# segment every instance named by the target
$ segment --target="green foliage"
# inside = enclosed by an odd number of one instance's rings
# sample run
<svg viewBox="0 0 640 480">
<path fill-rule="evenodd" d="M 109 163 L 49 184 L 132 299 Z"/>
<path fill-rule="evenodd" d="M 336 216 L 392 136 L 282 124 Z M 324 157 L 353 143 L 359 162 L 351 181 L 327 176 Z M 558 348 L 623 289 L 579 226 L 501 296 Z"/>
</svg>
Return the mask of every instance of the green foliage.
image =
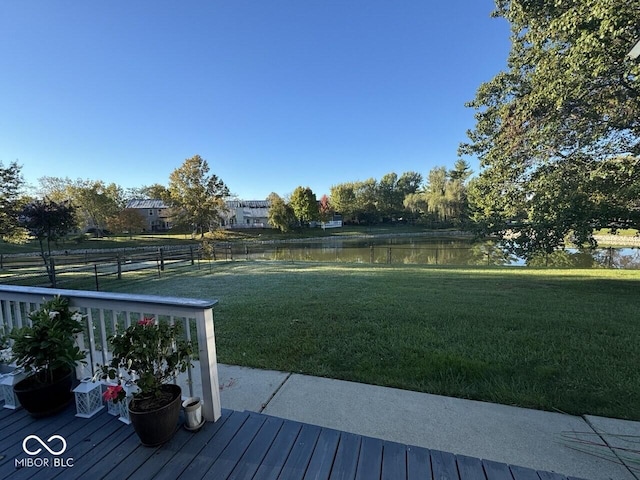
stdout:
<svg viewBox="0 0 640 480">
<path fill-rule="evenodd" d="M 51 177 L 45 176 L 39 178 L 40 192 L 46 199 L 60 203 L 68 202 L 75 207 L 78 228 L 85 230 L 89 228 L 94 228 L 97 236 L 102 236 L 102 231 L 106 229 L 108 221 L 117 215 L 124 207 L 126 203 L 126 195 L 124 190 L 114 183 L 106 184 L 102 181 L 78 179 L 74 181 L 68 178 Z"/>
<path fill-rule="evenodd" d="M 532 255 L 539 251 L 550 251 L 564 242 L 568 235 L 576 244 L 593 243 L 591 230 L 607 226 L 628 227 L 639 221 L 640 135 L 640 64 L 628 58 L 627 54 L 640 36 L 640 25 L 637 21 L 640 10 L 640 0 L 531 1 L 523 0 L 498 0 L 495 15 L 509 20 L 512 30 L 512 46 L 508 61 L 509 69 L 481 86 L 470 106 L 476 109 L 476 126 L 469 134 L 470 142 L 461 146 L 461 153 L 479 156 L 482 169 L 470 196 L 479 231 L 519 240 L 508 242 L 518 253 Z"/>
<path fill-rule="evenodd" d="M 205 230 L 213 231 L 220 220 L 220 213 L 224 207 L 224 197 L 229 196 L 229 190 L 222 180 L 215 175 L 209 175 L 209 166 L 206 160 L 202 159 L 198 154 L 193 157 L 185 160 L 182 166 L 173 171 L 170 176 L 169 185 L 170 202 L 173 206 L 174 216 L 172 222 L 178 225 L 187 225 L 192 227 L 194 233 L 200 232 L 203 237 Z"/>
<path fill-rule="evenodd" d="M 453 169 L 448 171 L 444 166 L 435 167 L 429 172 L 424 190 L 416 196 L 408 196 L 408 204 L 411 208 L 426 211 L 430 216 L 429 220 L 434 221 L 438 224 L 446 226 L 460 226 L 466 224 L 468 213 L 467 188 L 467 179 L 472 175 L 468 163 L 462 160 L 458 160 Z"/>
<path fill-rule="evenodd" d="M 4 240 L 15 238 L 20 226 L 18 220 L 18 214 L 22 205 L 21 193 L 24 182 L 21 173 L 21 166 L 17 162 L 13 162 L 6 168 L 0 161 L 0 237 Z"/>
<path fill-rule="evenodd" d="M 393 172 L 386 174 L 378 181 L 373 178 L 362 181 L 341 183 L 330 188 L 330 201 L 333 211 L 340 213 L 346 222 L 355 222 L 369 225 L 400 218 L 412 209 L 405 204 L 406 198 L 415 195 L 418 191 L 422 182 L 422 177 L 418 172 L 408 171 L 399 176 Z"/>
<path fill-rule="evenodd" d="M 309 187 L 304 188 L 300 186 L 293 191 L 289 203 L 297 220 L 301 226 L 315 220 L 319 220 L 319 211 L 316 196 Z"/>
<path fill-rule="evenodd" d="M 44 383 L 53 381 L 54 371 L 61 369 L 73 369 L 80 363 L 84 363 L 85 355 L 76 344 L 74 335 L 82 331 L 81 313 L 70 311 L 68 299 L 58 296 L 45 302 L 38 310 L 31 312 L 29 316 L 33 325 L 11 331 L 10 337 L 14 342 L 12 347 L 13 357 L 19 367 L 24 368 L 26 372 L 34 372 L 35 378 Z"/>
<path fill-rule="evenodd" d="M 74 229 L 75 225 L 75 208 L 67 202 L 58 203 L 48 200 L 35 200 L 24 207 L 20 213 L 19 218 L 20 224 L 33 236 L 37 239 L 40 247 L 40 253 L 50 280 L 54 284 L 55 274 L 48 260 L 51 256 L 51 243 L 63 238 L 66 234 Z"/>
<path fill-rule="evenodd" d="M 134 209 L 124 209 L 112 216 L 107 221 L 107 226 L 109 230 L 115 233 L 128 233 L 131 239 L 134 234 L 143 232 L 147 225 L 146 219 L 140 214 L 140 212 Z"/>
<path fill-rule="evenodd" d="M 287 232 L 292 230 L 296 220 L 295 214 L 291 206 L 286 203 L 282 198 L 275 193 L 271 193 L 268 197 L 269 204 L 268 221 L 271 226 L 283 232 Z"/>
<path fill-rule="evenodd" d="M 181 336 L 182 329 L 179 323 L 171 325 L 166 322 L 157 322 L 152 318 L 144 318 L 109 339 L 112 349 L 112 361 L 106 366 L 98 365 L 99 372 L 97 376 L 104 379 L 117 380 L 120 386 L 123 381 L 131 380 L 140 390 L 133 395 L 137 398 L 159 397 L 161 386 L 176 377 L 178 373 L 185 372 L 190 365 L 190 357 L 193 353 L 191 344 L 185 341 Z M 123 393 L 113 400 L 117 401 L 123 398 L 125 392 L 119 391 Z M 127 378 L 122 378 L 119 372 L 127 372 Z"/>
<path fill-rule="evenodd" d="M 340 213 L 345 221 L 353 219 L 356 209 L 356 196 L 353 182 L 349 183 L 344 183 L 332 186 L 330 189 L 330 202 L 335 211 Z"/>
</svg>

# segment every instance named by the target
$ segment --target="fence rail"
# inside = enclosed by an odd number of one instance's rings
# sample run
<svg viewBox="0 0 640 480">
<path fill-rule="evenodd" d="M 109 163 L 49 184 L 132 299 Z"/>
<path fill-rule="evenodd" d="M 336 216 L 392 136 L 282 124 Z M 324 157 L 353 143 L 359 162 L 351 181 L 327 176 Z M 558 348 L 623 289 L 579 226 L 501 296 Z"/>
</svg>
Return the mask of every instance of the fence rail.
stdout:
<svg viewBox="0 0 640 480">
<path fill-rule="evenodd" d="M 125 328 L 133 322 L 148 316 L 173 323 L 179 322 L 183 324 L 186 339 L 197 346 L 198 359 L 193 362 L 200 369 L 189 369 L 185 378 L 176 379 L 184 391 L 188 391 L 190 396 L 199 395 L 203 400 L 203 414 L 208 421 L 215 421 L 221 414 L 215 340 L 213 307 L 217 304 L 217 300 L 206 300 L 146 295 L 139 295 L 31 287 L 0 285 L 0 333 L 6 334 L 17 328 L 30 324 L 29 313 L 54 296 L 59 295 L 69 299 L 70 306 L 84 316 L 84 332 L 79 335 L 78 342 L 86 353 L 86 366 L 78 367 L 78 379 L 96 374 L 96 364 L 106 364 L 110 359 L 108 337 L 119 328 Z"/>
</svg>

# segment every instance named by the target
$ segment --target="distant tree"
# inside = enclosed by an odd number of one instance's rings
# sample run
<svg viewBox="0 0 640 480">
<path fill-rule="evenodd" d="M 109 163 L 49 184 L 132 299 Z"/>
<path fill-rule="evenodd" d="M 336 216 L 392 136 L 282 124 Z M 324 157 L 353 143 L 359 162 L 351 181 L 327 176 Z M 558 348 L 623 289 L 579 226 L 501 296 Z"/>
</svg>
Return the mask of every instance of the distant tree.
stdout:
<svg viewBox="0 0 640 480">
<path fill-rule="evenodd" d="M 433 215 L 438 222 L 447 225 L 464 225 L 468 216 L 467 181 L 471 174 L 468 164 L 464 161 L 458 161 L 453 169 L 448 171 L 444 166 L 435 167 L 429 172 L 423 194 L 427 212 Z M 417 199 L 413 198 L 414 205 L 421 205 Z"/>
<path fill-rule="evenodd" d="M 377 207 L 378 186 L 377 182 L 373 177 L 367 180 L 354 183 L 354 191 L 356 199 L 355 206 L 355 214 L 356 218 L 359 223 L 373 224 L 379 222 L 380 216 Z"/>
<path fill-rule="evenodd" d="M 447 197 L 447 171 L 445 167 L 440 166 L 431 169 L 428 174 L 425 189 L 425 198 L 428 212 L 433 213 L 440 221 L 447 222 L 450 218 L 452 214 Z"/>
<path fill-rule="evenodd" d="M 173 171 L 170 176 L 169 183 L 170 202 L 174 208 L 174 223 L 191 226 L 194 234 L 200 233 L 203 238 L 206 230 L 212 231 L 220 220 L 222 211 L 225 207 L 224 200 L 229 194 L 228 188 L 220 178 L 213 174 L 209 175 L 209 166 L 206 160 L 202 159 L 198 154 L 193 157 L 185 160 L 182 166 Z"/>
<path fill-rule="evenodd" d="M 330 202 L 329 197 L 324 193 L 319 202 L 319 217 L 322 222 L 328 222 L 331 218 L 333 213 L 333 209 Z"/>
<path fill-rule="evenodd" d="M 403 200 L 407 195 L 414 194 L 419 190 L 422 184 L 423 180 L 422 175 L 416 172 L 412 171 L 408 171 L 403 173 L 398 179 L 397 184 L 397 188 L 402 194 Z"/>
<path fill-rule="evenodd" d="M 377 210 L 382 217 L 391 218 L 397 215 L 403 208 L 402 204 L 404 197 L 397 187 L 398 178 L 396 173 L 392 172 L 383 176 L 377 184 L 375 204 Z"/>
<path fill-rule="evenodd" d="M 348 183 L 342 183 L 330 187 L 330 202 L 335 212 L 340 213 L 345 221 L 351 221 L 355 218 L 356 204 L 356 198 L 353 181 Z"/>
<path fill-rule="evenodd" d="M 70 195 L 69 188 L 74 182 L 68 177 L 64 178 L 60 177 L 44 176 L 39 178 L 38 179 L 38 184 L 37 193 L 41 198 L 45 198 L 58 203 L 71 200 Z"/>
<path fill-rule="evenodd" d="M 413 172 L 405 172 L 399 177 L 393 172 L 383 176 L 377 184 L 377 193 L 376 204 L 377 212 L 383 217 L 387 219 L 398 218 L 402 216 L 406 211 L 404 203 L 405 197 L 417 192 L 422 182 L 422 177 L 419 173 Z"/>
<path fill-rule="evenodd" d="M 269 202 L 268 221 L 271 226 L 283 232 L 286 232 L 291 230 L 295 224 L 296 218 L 292 208 L 280 196 L 275 193 L 271 193 L 267 198 Z"/>
<path fill-rule="evenodd" d="M 403 204 L 405 208 L 411 215 L 414 220 L 422 215 L 426 214 L 428 209 L 426 200 L 425 196 L 423 192 L 409 193 L 405 198 Z"/>
<path fill-rule="evenodd" d="M 458 159 L 455 163 L 453 168 L 448 173 L 449 178 L 451 181 L 455 181 L 459 180 L 463 183 L 467 181 L 473 173 L 468 162 L 462 159 Z"/>
<path fill-rule="evenodd" d="M 141 233 L 146 228 L 147 222 L 143 215 L 140 214 L 137 210 L 125 208 L 114 215 L 107 220 L 107 228 L 115 233 L 128 233 L 131 238 L 134 234 Z"/>
<path fill-rule="evenodd" d="M 0 161 L 0 237 L 4 240 L 10 240 L 15 239 L 18 235 L 20 225 L 18 221 L 18 214 L 23 204 L 22 191 L 24 183 L 21 173 L 21 166 L 14 162 L 10 163 L 6 168 Z"/>
<path fill-rule="evenodd" d="M 101 236 L 106 228 L 107 220 L 116 215 L 125 207 L 127 195 L 123 189 L 114 183 L 106 184 L 100 180 L 81 179 L 73 180 L 66 178 L 44 176 L 38 179 L 39 183 L 39 193 L 45 198 L 58 203 L 70 201 L 76 210 L 77 228 L 84 230 L 92 228 L 97 236 Z"/>
<path fill-rule="evenodd" d="M 85 227 L 93 228 L 96 236 L 102 236 L 107 227 L 108 219 L 114 217 L 125 207 L 124 192 L 122 188 L 113 183 L 107 185 L 103 181 L 83 180 L 78 180 L 68 188 L 70 197 L 78 215 Z"/>
<path fill-rule="evenodd" d="M 156 183 L 148 186 L 141 187 L 139 196 L 144 198 L 151 199 L 155 199 L 162 200 L 168 204 L 171 200 L 171 194 L 168 188 L 162 185 Z"/>
<path fill-rule="evenodd" d="M 26 205 L 19 214 L 20 224 L 33 236 L 38 240 L 40 248 L 40 253 L 50 280 L 55 285 L 55 276 L 50 264 L 51 250 L 51 244 L 56 242 L 74 229 L 76 224 L 74 207 L 68 202 L 59 203 L 44 199 L 46 200 L 36 200 Z"/>
<path fill-rule="evenodd" d="M 304 188 L 300 186 L 293 191 L 289 203 L 294 213 L 297 220 L 301 226 L 311 221 L 318 220 L 319 216 L 318 202 L 317 201 L 316 196 L 309 187 Z"/>
</svg>

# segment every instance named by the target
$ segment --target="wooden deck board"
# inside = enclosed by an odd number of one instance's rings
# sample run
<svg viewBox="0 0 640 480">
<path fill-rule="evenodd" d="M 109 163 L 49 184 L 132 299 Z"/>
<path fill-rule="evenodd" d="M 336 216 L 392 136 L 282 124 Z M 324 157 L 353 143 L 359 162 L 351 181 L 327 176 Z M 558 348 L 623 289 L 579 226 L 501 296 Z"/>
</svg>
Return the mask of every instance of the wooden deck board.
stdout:
<svg viewBox="0 0 640 480">
<path fill-rule="evenodd" d="M 256 473 L 253 480 L 260 480 L 277 479 L 289 455 L 302 428 L 302 424 L 295 422 L 285 422 L 275 438 L 268 452 Z"/>
<path fill-rule="evenodd" d="M 433 477 L 442 480 L 459 480 L 457 465 L 455 456 L 450 453 L 433 450 L 431 452 L 432 469 Z"/>
<path fill-rule="evenodd" d="M 181 475 L 175 478 L 186 479 L 202 478 L 206 472 L 230 442 L 241 427 L 249 417 L 249 414 L 245 412 L 241 413 L 234 412 L 231 416 L 218 431 L 211 441 L 206 447 L 202 449 L 198 455 L 193 457 L 188 465 Z"/>
<path fill-rule="evenodd" d="M 384 442 L 378 439 L 370 438 L 362 438 L 361 453 L 358 460 L 356 475 L 356 480 L 363 480 L 378 479 L 381 477 L 383 456 L 383 448 Z"/>
<path fill-rule="evenodd" d="M 303 425 L 290 453 L 280 473 L 279 479 L 285 480 L 289 478 L 303 478 L 308 467 L 322 429 L 319 427 L 311 425 Z"/>
<path fill-rule="evenodd" d="M 461 480 L 485 480 L 485 474 L 483 469 L 481 460 L 476 458 L 466 456 L 458 455 L 456 458 L 458 466 L 458 470 L 459 474 Z"/>
<path fill-rule="evenodd" d="M 284 424 L 284 420 L 272 417 L 268 417 L 244 454 L 237 463 L 228 478 L 230 480 L 234 479 L 241 480 L 253 477 L 262 463 L 277 434 Z"/>
<path fill-rule="evenodd" d="M 71 406 L 59 415 L 41 419 L 32 419 L 21 410 L 0 412 L 0 480 L 18 480 L 48 478 L 72 479 L 76 478 L 153 480 L 182 478 L 191 479 L 222 479 L 289 480 L 368 479 L 411 480 L 436 478 L 442 480 L 569 480 L 561 475 L 443 452 L 405 445 L 249 412 L 224 411 L 221 419 L 214 423 L 207 423 L 196 433 L 180 428 L 172 439 L 161 447 L 151 448 L 141 446 L 132 426 L 126 425 L 104 411 L 89 420 L 75 417 L 75 409 Z M 22 447 L 24 437 L 34 434 L 45 440 L 53 434 L 63 435 L 68 445 L 64 456 L 73 458 L 73 467 L 16 467 L 14 459 L 27 457 Z"/>
<path fill-rule="evenodd" d="M 350 433 L 342 432 L 340 435 L 340 440 L 334 461 L 331 473 L 330 480 L 342 480 L 353 479 L 356 473 L 358 458 L 361 452 L 361 447 L 362 437 L 358 435 Z"/>
<path fill-rule="evenodd" d="M 430 479 L 432 470 L 431 463 L 431 455 L 430 450 L 418 447 L 411 447 L 407 447 L 407 477 L 409 480 Z"/>
<path fill-rule="evenodd" d="M 394 480 L 400 478 L 402 479 L 407 478 L 407 449 L 406 445 L 385 441 L 384 445 L 382 463 L 382 471 L 381 480 Z"/>
<path fill-rule="evenodd" d="M 340 432 L 329 429 L 322 429 L 318 439 L 307 469 L 305 473 L 304 480 L 325 480 L 329 478 L 335 455 L 340 438 Z"/>
<path fill-rule="evenodd" d="M 483 460 L 482 462 L 484 470 L 486 475 L 489 480 L 514 480 L 510 470 L 509 466 L 505 464 L 487 460 Z"/>
</svg>

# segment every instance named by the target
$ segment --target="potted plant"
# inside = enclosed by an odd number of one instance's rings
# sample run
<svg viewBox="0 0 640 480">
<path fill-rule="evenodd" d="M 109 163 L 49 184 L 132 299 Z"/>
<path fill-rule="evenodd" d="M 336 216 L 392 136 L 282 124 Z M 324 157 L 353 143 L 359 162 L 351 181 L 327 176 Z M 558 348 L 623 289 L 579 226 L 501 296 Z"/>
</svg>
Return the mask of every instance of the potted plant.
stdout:
<svg viewBox="0 0 640 480">
<path fill-rule="evenodd" d="M 117 385 L 108 387 L 103 397 L 116 403 L 127 398 L 122 384 L 129 381 L 137 388 L 128 407 L 130 421 L 144 446 L 157 446 L 169 440 L 176 431 L 181 407 L 181 390 L 179 386 L 167 383 L 190 366 L 191 345 L 182 338 L 180 324 L 171 325 L 165 322 L 156 322 L 154 318 L 145 317 L 109 339 L 112 349 L 112 361 L 106 366 L 98 366 L 98 376 L 104 379 L 117 380 Z"/>
<path fill-rule="evenodd" d="M 85 353 L 77 346 L 75 335 L 82 331 L 81 313 L 70 311 L 68 299 L 57 296 L 45 302 L 39 309 L 28 314 L 33 324 L 12 331 L 9 337 L 13 340 L 12 357 L 18 367 L 23 369 L 28 376 L 14 385 L 14 391 L 22 406 L 33 416 L 38 417 L 52 414 L 61 410 L 73 401 L 72 385 L 75 379 L 75 368 L 81 363 L 85 363 Z"/>
</svg>

